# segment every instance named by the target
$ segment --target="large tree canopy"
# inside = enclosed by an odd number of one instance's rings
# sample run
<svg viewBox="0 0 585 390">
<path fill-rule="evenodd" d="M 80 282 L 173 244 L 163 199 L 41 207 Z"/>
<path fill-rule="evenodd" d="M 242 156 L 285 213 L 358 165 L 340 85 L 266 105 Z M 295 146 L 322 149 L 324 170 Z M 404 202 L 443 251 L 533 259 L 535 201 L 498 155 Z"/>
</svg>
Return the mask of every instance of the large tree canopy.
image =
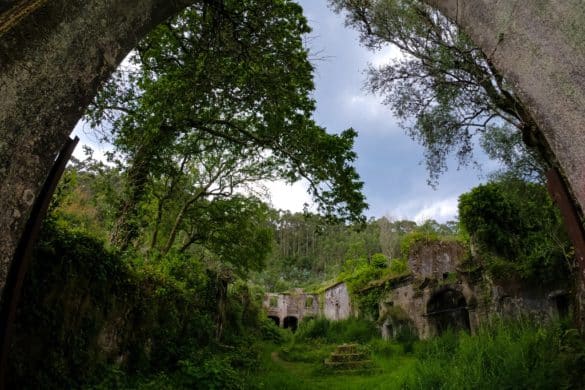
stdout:
<svg viewBox="0 0 585 390">
<path fill-rule="evenodd" d="M 389 44 L 399 48 L 402 56 L 393 59 L 387 64 L 369 69 L 367 87 L 371 92 L 381 94 L 410 136 L 426 148 L 425 157 L 431 183 L 436 183 L 439 175 L 447 169 L 447 160 L 450 154 L 455 153 L 461 165 L 473 161 L 473 147 L 478 141 L 490 157 L 499 160 L 514 176 L 532 180 L 542 178 L 545 164 L 536 152 L 525 145 L 535 146 L 536 124 L 504 78 L 500 75 L 488 58 L 457 26 L 436 10 L 417 0 L 329 0 L 330 4 L 336 12 L 345 12 L 347 25 L 357 30 L 360 34 L 362 44 L 374 51 Z"/>
<path fill-rule="evenodd" d="M 311 119 L 316 104 L 310 96 L 313 90 L 312 69 L 301 37 L 310 31 L 299 5 L 287 0 L 235 1 L 196 4 L 174 20 L 155 29 L 139 46 L 130 60 L 131 66 L 118 72 L 98 96 L 88 114 L 92 124 L 108 130 L 117 148 L 129 162 L 126 196 L 114 234 L 114 242 L 123 248 L 136 237 L 136 205 L 144 200 L 147 185 L 154 178 L 161 178 L 184 170 L 185 162 L 192 164 L 191 174 L 218 172 L 192 189 L 202 199 L 212 195 L 209 190 L 222 174 L 225 193 L 231 194 L 242 184 L 251 180 L 282 178 L 292 182 L 305 178 L 309 183 L 310 191 L 323 212 L 347 218 L 361 219 L 361 213 L 366 206 L 361 190 L 362 184 L 352 164 L 356 156 L 352 150 L 355 131 L 349 129 L 337 135 L 329 134 Z M 213 160 L 223 168 L 209 168 L 209 157 L 214 154 Z M 246 177 L 239 182 L 235 179 L 237 171 Z"/>
</svg>

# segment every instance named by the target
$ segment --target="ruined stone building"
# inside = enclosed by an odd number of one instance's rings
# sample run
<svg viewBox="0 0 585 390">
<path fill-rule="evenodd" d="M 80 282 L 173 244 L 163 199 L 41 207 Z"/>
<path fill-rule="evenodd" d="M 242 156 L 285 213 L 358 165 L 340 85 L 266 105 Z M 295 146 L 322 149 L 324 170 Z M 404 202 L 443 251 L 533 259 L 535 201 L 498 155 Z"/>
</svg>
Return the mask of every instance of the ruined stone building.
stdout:
<svg viewBox="0 0 585 390">
<path fill-rule="evenodd" d="M 407 329 L 421 338 L 428 338 L 439 334 L 448 328 L 467 330 L 474 333 L 480 325 L 494 316 L 525 316 L 537 321 L 545 321 L 551 318 L 567 315 L 570 309 L 569 292 L 557 286 L 545 288 L 511 280 L 504 282 L 492 280 L 479 266 L 471 267 L 464 260 L 469 257 L 467 249 L 457 242 L 441 241 L 416 243 L 411 249 L 408 261 L 409 274 L 384 280 L 375 281 L 362 290 L 358 294 L 371 289 L 379 289 L 378 318 L 371 318 L 379 323 L 383 337 L 392 337 Z M 340 282 L 330 286 L 319 294 L 308 294 L 299 289 L 291 293 L 269 293 L 265 295 L 263 305 L 269 317 L 282 327 L 295 329 L 303 319 L 321 316 L 331 320 L 342 320 L 358 314 L 360 308 L 352 305 L 351 296 L 346 283 Z"/>
<path fill-rule="evenodd" d="M 504 282 L 492 280 L 480 267 L 466 268 L 465 261 L 468 252 L 460 243 L 436 241 L 429 243 L 421 243 L 412 248 L 408 261 L 410 275 L 390 281 L 379 303 L 379 322 L 383 337 L 394 336 L 405 327 L 415 330 L 420 338 L 427 338 L 439 334 L 448 328 L 469 330 L 474 333 L 481 324 L 494 316 L 524 316 L 537 321 L 545 321 L 550 318 L 567 315 L 569 310 L 568 291 L 557 288 L 544 288 L 510 280 Z"/>
<path fill-rule="evenodd" d="M 267 313 L 268 317 L 281 327 L 288 328 L 295 330 L 299 323 L 304 319 L 321 316 L 331 320 L 340 320 L 348 318 L 355 313 L 352 308 L 348 289 L 346 283 L 340 282 L 327 287 L 321 294 L 314 294 L 306 293 L 301 289 L 296 289 L 292 292 L 288 293 L 268 293 L 264 295 L 263 306 Z"/>
</svg>

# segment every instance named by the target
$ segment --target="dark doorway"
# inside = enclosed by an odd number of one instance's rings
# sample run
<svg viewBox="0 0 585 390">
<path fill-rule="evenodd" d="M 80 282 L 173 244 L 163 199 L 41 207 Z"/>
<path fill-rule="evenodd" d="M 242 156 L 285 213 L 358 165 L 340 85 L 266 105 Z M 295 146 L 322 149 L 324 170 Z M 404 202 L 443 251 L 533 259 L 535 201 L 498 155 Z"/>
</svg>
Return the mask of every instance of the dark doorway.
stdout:
<svg viewBox="0 0 585 390">
<path fill-rule="evenodd" d="M 289 317 L 285 317 L 283 323 L 283 327 L 287 329 L 291 329 L 293 332 L 296 331 L 296 330 L 298 326 L 298 321 L 297 317 L 291 316 L 287 316 Z"/>
<path fill-rule="evenodd" d="M 268 316 L 269 319 L 273 320 L 276 325 L 279 326 L 280 326 L 280 321 L 279 317 L 275 316 Z"/>
<path fill-rule="evenodd" d="M 563 319 L 569 317 L 570 301 L 569 297 L 567 294 L 563 294 L 555 297 L 554 296 L 554 300 L 556 304 L 557 312 L 560 319 Z"/>
<path fill-rule="evenodd" d="M 436 293 L 432 296 L 427 305 L 427 316 L 432 326 L 436 329 L 436 333 L 440 335 L 448 329 L 457 330 L 470 330 L 469 314 L 464 296 L 458 291 L 450 289 L 446 289 Z"/>
</svg>

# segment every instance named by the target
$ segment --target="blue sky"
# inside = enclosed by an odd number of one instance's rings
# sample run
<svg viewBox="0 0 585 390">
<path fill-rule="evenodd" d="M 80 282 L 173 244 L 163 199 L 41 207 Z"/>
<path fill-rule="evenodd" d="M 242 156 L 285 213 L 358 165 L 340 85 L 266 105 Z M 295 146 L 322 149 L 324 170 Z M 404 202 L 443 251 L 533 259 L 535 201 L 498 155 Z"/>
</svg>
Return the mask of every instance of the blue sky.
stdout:
<svg viewBox="0 0 585 390">
<path fill-rule="evenodd" d="M 369 218 L 385 216 L 422 221 L 429 218 L 444 221 L 455 218 L 457 211 L 457 200 L 460 194 L 481 183 L 480 172 L 474 168 L 463 168 L 458 171 L 456 162 L 451 163 L 448 172 L 441 177 L 437 188 L 433 189 L 426 184 L 428 176 L 423 163 L 423 149 L 408 137 L 398 125 L 389 108 L 381 104 L 381 97 L 371 95 L 363 90 L 364 72 L 369 63 L 382 64 L 391 56 L 397 54 L 396 49 L 388 48 L 374 54 L 360 46 L 357 33 L 345 27 L 343 17 L 335 14 L 328 8 L 326 0 L 299 0 L 313 30 L 307 41 L 314 58 L 316 91 L 314 96 L 317 102 L 316 121 L 331 132 L 338 132 L 352 126 L 359 134 L 355 147 L 358 157 L 356 167 L 364 183 L 364 190 L 370 208 L 366 213 Z M 271 183 L 267 185 L 272 191 L 272 204 L 278 208 L 299 211 L 308 199 L 302 182 L 291 187 L 282 183 Z M 94 137 L 79 125 L 74 132 L 82 137 L 82 142 L 97 150 L 97 157 L 105 147 L 98 145 Z M 495 166 L 479 153 L 478 158 L 484 165 L 484 171 Z M 77 147 L 76 156 L 83 156 L 82 147 Z"/>
<path fill-rule="evenodd" d="M 317 102 L 316 121 L 333 133 L 349 127 L 356 129 L 359 134 L 355 147 L 358 156 L 357 169 L 365 183 L 364 190 L 370 205 L 367 215 L 378 217 L 386 215 L 395 218 L 406 218 L 419 221 L 430 218 L 444 221 L 455 218 L 457 211 L 457 200 L 460 195 L 480 183 L 482 173 L 474 168 L 463 168 L 458 171 L 456 162 L 452 162 L 447 173 L 441 177 L 436 191 L 427 185 L 428 176 L 423 161 L 424 150 L 405 134 L 387 106 L 381 104 L 382 97 L 370 95 L 362 89 L 365 79 L 364 71 L 369 64 L 380 65 L 399 52 L 395 49 L 388 47 L 374 54 L 359 45 L 358 33 L 345 27 L 343 16 L 335 14 L 328 8 L 325 0 L 299 0 L 313 30 L 308 41 L 312 52 L 321 59 L 313 62 L 316 67 L 315 79 L 316 87 L 315 97 Z M 477 158 L 484 166 L 484 174 L 490 167 L 495 169 L 495 164 L 488 161 L 483 154 L 477 152 Z"/>
</svg>

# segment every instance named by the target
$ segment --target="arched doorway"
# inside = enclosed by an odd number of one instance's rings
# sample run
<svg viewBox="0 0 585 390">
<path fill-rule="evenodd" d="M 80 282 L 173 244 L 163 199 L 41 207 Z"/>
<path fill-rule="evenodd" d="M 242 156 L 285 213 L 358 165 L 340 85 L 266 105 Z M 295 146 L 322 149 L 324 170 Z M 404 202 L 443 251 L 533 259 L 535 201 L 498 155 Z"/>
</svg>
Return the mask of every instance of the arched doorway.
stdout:
<svg viewBox="0 0 585 390">
<path fill-rule="evenodd" d="M 268 318 L 272 320 L 276 325 L 276 326 L 280 326 L 280 320 L 278 316 L 268 316 Z"/>
<path fill-rule="evenodd" d="M 297 317 L 293 316 L 287 316 L 289 317 L 285 317 L 283 323 L 283 327 L 286 329 L 291 329 L 291 331 L 295 332 L 298 326 L 298 321 Z"/>
<path fill-rule="evenodd" d="M 432 296 L 427 305 L 427 317 L 432 328 L 434 328 L 435 333 L 439 335 L 448 329 L 457 330 L 463 330 L 470 331 L 470 326 L 469 315 L 465 298 L 461 292 L 451 289 L 445 289 L 437 292 Z"/>
</svg>

